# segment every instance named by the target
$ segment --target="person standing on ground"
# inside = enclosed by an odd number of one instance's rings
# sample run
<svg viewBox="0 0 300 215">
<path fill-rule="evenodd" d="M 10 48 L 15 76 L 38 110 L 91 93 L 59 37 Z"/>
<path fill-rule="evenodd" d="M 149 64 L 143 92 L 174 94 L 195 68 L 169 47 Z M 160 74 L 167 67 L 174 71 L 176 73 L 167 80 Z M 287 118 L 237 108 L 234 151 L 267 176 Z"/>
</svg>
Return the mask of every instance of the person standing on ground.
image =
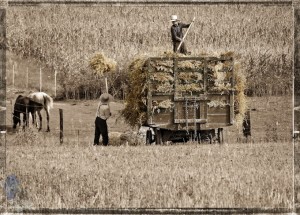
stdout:
<svg viewBox="0 0 300 215">
<path fill-rule="evenodd" d="M 171 34 L 173 45 L 173 51 L 176 52 L 177 52 L 178 47 L 183 38 L 183 34 L 182 30 L 183 28 L 187 28 L 191 25 L 189 24 L 185 24 L 178 21 L 180 21 L 177 17 L 177 15 L 172 15 L 171 18 L 172 23 L 171 30 Z M 186 54 L 184 55 L 190 54 L 192 53 L 187 51 L 187 50 L 184 42 L 183 41 L 179 50 L 179 53 Z"/>
<path fill-rule="evenodd" d="M 107 93 L 105 93 L 100 96 L 100 101 L 96 112 L 95 129 L 94 145 L 99 145 L 100 134 L 101 136 L 102 134 L 102 139 L 104 147 L 105 146 L 107 146 L 109 141 L 108 135 L 107 120 L 111 115 L 109 103 L 111 100 L 111 95 Z"/>
</svg>

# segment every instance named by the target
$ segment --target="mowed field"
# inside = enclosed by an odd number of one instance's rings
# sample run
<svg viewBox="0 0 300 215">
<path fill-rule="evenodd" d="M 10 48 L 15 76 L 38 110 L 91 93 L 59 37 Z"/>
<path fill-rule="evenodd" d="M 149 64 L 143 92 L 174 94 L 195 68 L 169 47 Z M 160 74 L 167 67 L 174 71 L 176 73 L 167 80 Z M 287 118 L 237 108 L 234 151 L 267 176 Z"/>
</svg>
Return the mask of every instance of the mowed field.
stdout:
<svg viewBox="0 0 300 215">
<path fill-rule="evenodd" d="M 266 143 L 242 145 L 238 144 L 210 145 L 191 144 L 170 146 L 103 147 L 59 145 L 51 145 L 45 141 L 41 141 L 38 145 L 27 144 L 15 146 L 9 146 L 7 150 L 7 174 L 15 174 L 19 179 L 22 190 L 15 201 L 7 203 L 10 209 L 15 209 L 20 207 L 33 209 L 48 208 L 132 208 L 138 207 L 147 208 L 226 207 L 292 208 L 293 204 L 293 156 L 291 143 Z"/>
<path fill-rule="evenodd" d="M 31 208 L 129 208 L 139 207 L 146 208 L 220 207 L 290 208 L 293 206 L 293 146 L 290 138 L 291 120 L 291 108 L 288 101 L 292 98 L 288 97 L 250 98 L 251 108 L 257 110 L 252 112 L 253 142 L 248 144 L 237 141 L 240 131 L 233 126 L 225 130 L 224 134 L 226 139 L 226 144 L 199 144 L 192 142 L 184 144 L 154 146 L 148 146 L 141 144 L 137 146 L 129 146 L 124 143 L 120 146 L 98 147 L 92 147 L 95 109 L 98 101 L 77 101 L 73 100 L 54 103 L 54 108 L 51 112 L 51 133 L 45 133 L 45 124 L 42 132 L 38 132 L 32 127 L 28 129 L 26 133 L 7 133 L 7 174 L 14 174 L 19 178 L 22 190 L 15 201 L 7 203 L 9 209 Z M 120 119 L 118 113 L 125 106 L 119 100 L 111 103 L 113 116 L 108 122 L 110 132 L 135 132 L 124 121 Z M 63 109 L 65 136 L 64 143 L 60 145 L 58 133 L 59 120 L 58 113 L 59 108 Z M 17 91 L 9 89 L 8 97 L 12 98 Z M 8 101 L 7 112 L 9 117 L 11 108 Z M 114 138 L 110 143 L 114 146 Z M 273 134 L 278 139 L 272 139 Z M 282 116 L 279 120 L 278 115 Z"/>
</svg>

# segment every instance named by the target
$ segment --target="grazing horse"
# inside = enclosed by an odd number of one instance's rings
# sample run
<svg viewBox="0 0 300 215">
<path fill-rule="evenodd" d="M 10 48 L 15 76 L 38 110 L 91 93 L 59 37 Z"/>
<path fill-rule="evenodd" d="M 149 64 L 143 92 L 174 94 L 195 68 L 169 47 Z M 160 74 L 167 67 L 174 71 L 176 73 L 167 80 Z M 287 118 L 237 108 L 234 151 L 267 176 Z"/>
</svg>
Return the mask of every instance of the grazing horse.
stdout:
<svg viewBox="0 0 300 215">
<path fill-rule="evenodd" d="M 24 126 L 28 126 L 28 123 L 29 113 L 31 113 L 32 117 L 35 112 L 35 111 L 40 110 L 43 108 L 43 104 L 36 102 L 27 97 L 20 95 L 19 95 L 16 100 L 14 107 L 13 118 L 13 128 L 15 129 L 17 125 L 17 124 L 21 125 L 21 114 L 23 114 L 23 122 Z"/>
<path fill-rule="evenodd" d="M 50 130 L 49 124 L 50 114 L 50 109 L 53 108 L 53 99 L 47 94 L 43 92 L 34 92 L 36 93 L 31 93 L 28 97 L 33 101 L 39 103 L 43 105 L 43 108 L 37 109 L 36 110 L 38 113 L 40 121 L 40 126 L 39 130 L 43 129 L 42 128 L 42 116 L 40 112 L 43 109 L 46 111 L 47 117 L 47 132 L 51 131 Z M 34 112 L 32 116 L 33 116 L 33 122 L 34 124 L 35 116 L 35 110 Z"/>
</svg>

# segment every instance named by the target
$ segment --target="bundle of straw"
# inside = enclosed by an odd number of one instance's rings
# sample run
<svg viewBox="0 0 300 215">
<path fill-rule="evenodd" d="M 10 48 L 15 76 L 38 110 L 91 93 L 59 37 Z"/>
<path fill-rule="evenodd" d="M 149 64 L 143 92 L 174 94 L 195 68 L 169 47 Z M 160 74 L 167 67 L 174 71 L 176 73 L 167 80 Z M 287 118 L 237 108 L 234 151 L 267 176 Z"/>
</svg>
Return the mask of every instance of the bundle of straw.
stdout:
<svg viewBox="0 0 300 215">
<path fill-rule="evenodd" d="M 96 53 L 92 58 L 89 63 L 90 66 L 95 72 L 97 74 L 100 76 L 101 76 L 106 73 L 113 72 L 116 70 L 116 62 L 112 59 L 108 58 L 102 53 Z"/>
</svg>

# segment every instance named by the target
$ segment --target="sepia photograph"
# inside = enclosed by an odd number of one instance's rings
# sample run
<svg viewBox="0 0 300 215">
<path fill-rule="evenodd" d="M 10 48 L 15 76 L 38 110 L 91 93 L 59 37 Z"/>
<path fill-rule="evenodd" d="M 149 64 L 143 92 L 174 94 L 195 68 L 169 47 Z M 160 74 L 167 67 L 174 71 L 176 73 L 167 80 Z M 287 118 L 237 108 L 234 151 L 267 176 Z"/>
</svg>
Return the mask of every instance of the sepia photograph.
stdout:
<svg viewBox="0 0 300 215">
<path fill-rule="evenodd" d="M 299 38 L 300 32 L 300 24 L 300 9 L 299 4 L 294 4 L 294 117 L 293 121 L 294 127 L 294 186 L 295 200 L 295 204 L 296 212 L 299 213 L 300 209 L 300 148 L 299 143 L 300 137 L 299 133 L 300 129 L 300 65 L 299 61 L 300 51 L 299 47 L 300 37 Z"/>
<path fill-rule="evenodd" d="M 288 0 L 273 1 L 173 1 L 128 0 L 112 1 L 82 1 L 11 0 L 1 9 L 0 52 L 2 76 L 1 101 L 1 138 L 0 152 L 3 165 L 1 177 L 3 191 L 0 195 L 0 210 L 8 212 L 49 212 L 74 211 L 108 213 L 162 213 L 199 212 L 205 210 L 209 213 L 224 210 L 235 212 L 293 212 L 295 204 L 300 206 L 300 153 L 297 134 L 300 127 L 300 89 L 300 79 L 297 75 L 297 59 L 296 28 L 298 12 Z"/>
</svg>

